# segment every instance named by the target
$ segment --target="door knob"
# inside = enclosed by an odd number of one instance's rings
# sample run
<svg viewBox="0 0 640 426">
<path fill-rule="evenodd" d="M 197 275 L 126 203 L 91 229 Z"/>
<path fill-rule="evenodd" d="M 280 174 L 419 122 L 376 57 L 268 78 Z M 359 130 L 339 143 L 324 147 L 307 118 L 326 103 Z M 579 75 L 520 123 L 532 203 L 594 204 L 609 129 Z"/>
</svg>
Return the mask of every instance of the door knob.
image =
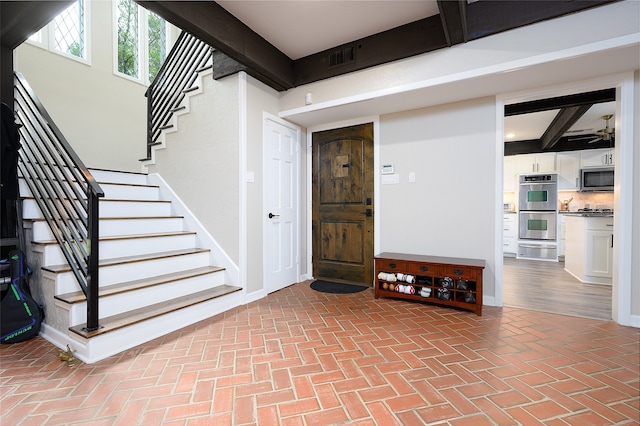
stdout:
<svg viewBox="0 0 640 426">
<path fill-rule="evenodd" d="M 269 212 L 268 217 L 271 219 L 275 217 L 279 217 L 280 216 L 272 213 L 270 213 Z"/>
</svg>

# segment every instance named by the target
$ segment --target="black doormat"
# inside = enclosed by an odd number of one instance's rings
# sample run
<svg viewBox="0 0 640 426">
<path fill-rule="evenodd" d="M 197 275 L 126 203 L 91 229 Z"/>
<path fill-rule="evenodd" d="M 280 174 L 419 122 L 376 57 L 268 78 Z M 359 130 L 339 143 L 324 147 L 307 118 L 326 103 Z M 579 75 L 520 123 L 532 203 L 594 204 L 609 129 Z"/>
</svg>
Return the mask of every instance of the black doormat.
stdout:
<svg viewBox="0 0 640 426">
<path fill-rule="evenodd" d="M 365 290 L 370 287 L 359 285 L 349 284 L 343 283 L 333 282 L 321 280 L 317 280 L 310 284 L 310 287 L 315 290 L 320 292 L 336 294 L 344 294 L 355 293 L 360 292 Z"/>
</svg>

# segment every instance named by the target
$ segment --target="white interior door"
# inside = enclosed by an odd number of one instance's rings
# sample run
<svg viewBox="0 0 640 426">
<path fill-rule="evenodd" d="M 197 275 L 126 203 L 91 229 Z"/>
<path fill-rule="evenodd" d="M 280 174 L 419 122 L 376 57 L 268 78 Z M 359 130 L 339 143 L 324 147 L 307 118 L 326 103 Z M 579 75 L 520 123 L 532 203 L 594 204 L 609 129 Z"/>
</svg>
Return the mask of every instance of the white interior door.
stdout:
<svg viewBox="0 0 640 426">
<path fill-rule="evenodd" d="M 264 255 L 265 263 L 264 268 L 265 284 L 268 294 L 299 281 L 299 241 L 298 237 L 299 221 L 298 217 L 299 207 L 298 183 L 299 179 L 299 146 L 300 132 L 298 128 L 285 122 L 275 120 L 266 117 L 264 133 L 265 184 L 264 199 L 265 240 Z"/>
</svg>

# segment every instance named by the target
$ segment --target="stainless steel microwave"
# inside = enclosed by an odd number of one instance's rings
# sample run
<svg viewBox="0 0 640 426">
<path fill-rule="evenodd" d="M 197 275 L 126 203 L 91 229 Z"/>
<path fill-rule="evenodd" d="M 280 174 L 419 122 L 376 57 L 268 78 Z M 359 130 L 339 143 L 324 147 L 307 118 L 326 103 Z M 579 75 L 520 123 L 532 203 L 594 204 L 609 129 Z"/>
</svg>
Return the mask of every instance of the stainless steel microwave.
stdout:
<svg viewBox="0 0 640 426">
<path fill-rule="evenodd" d="M 587 168 L 581 169 L 581 184 L 580 191 L 614 191 L 614 167 L 606 167 L 604 168 Z"/>
</svg>

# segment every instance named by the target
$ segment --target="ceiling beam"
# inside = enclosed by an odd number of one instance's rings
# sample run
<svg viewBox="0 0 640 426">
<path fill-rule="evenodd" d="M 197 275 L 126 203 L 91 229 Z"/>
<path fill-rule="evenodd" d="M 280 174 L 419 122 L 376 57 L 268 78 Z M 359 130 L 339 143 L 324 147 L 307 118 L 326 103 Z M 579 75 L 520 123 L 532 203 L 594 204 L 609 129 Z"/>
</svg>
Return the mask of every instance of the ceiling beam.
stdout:
<svg viewBox="0 0 640 426">
<path fill-rule="evenodd" d="M 531 101 L 508 105 L 505 106 L 505 116 L 510 116 L 557 109 L 583 105 L 590 105 L 598 103 L 609 102 L 615 101 L 615 88 L 595 91 L 577 94 Z"/>
<path fill-rule="evenodd" d="M 63 1 L 4 1 L 0 2 L 0 38 L 2 46 L 11 49 L 15 49 L 30 36 L 41 29 L 50 22 L 52 18 L 56 16 L 76 1 L 74 0 L 65 0 Z"/>
<path fill-rule="evenodd" d="M 218 50 L 222 52 L 230 58 L 246 67 L 246 72 L 250 75 L 278 90 L 286 90 L 294 87 L 293 68 L 293 61 L 284 54 L 215 2 L 211 1 L 172 1 L 134 0 L 139 4 Z"/>
<path fill-rule="evenodd" d="M 461 0 L 453 1 L 449 0 L 437 0 L 442 25 L 449 48 L 450 47 L 456 44 L 464 43 L 468 41 L 467 34 L 467 21 L 466 12 L 467 0 Z"/>
<path fill-rule="evenodd" d="M 489 35 L 509 30 L 542 21 L 577 12 L 621 0 L 589 0 L 567 1 L 531 0 L 491 0 L 487 1 L 479 0 L 468 4 L 467 15 L 468 39 L 473 40 Z"/>
<path fill-rule="evenodd" d="M 379 33 L 314 54 L 295 60 L 294 65 L 295 84 L 296 86 L 341 75 L 443 48 L 447 46 L 439 16 L 432 16 Z"/>
<path fill-rule="evenodd" d="M 581 105 L 561 109 L 544 133 L 541 138 L 541 148 L 546 151 L 551 149 L 560 139 L 573 125 L 592 105 Z"/>
</svg>

